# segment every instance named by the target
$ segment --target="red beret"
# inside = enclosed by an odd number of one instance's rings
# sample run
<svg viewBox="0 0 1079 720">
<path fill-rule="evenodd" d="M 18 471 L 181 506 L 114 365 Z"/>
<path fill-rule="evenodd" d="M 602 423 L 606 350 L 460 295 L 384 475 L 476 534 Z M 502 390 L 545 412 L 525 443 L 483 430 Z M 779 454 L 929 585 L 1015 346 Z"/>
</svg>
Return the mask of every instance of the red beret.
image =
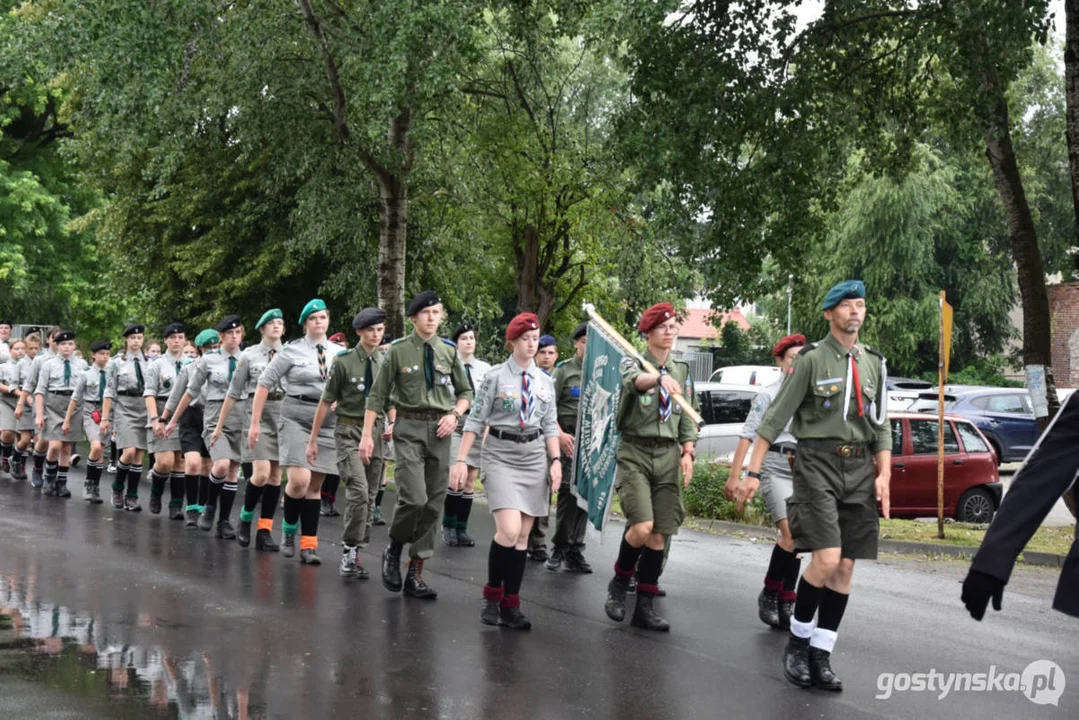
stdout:
<svg viewBox="0 0 1079 720">
<path fill-rule="evenodd" d="M 773 357 L 781 358 L 788 349 L 794 346 L 802 346 L 806 345 L 806 339 L 804 335 L 800 334 L 791 334 L 779 340 L 774 347 L 772 353 Z"/>
<path fill-rule="evenodd" d="M 346 342 L 346 337 L 343 332 L 339 332 L 332 335 L 328 338 L 329 341 L 334 343 L 341 344 Z"/>
<path fill-rule="evenodd" d="M 514 317 L 506 328 L 506 340 L 515 340 L 529 330 L 539 330 L 539 324 L 538 317 L 532 313 L 523 313 Z"/>
<path fill-rule="evenodd" d="M 644 312 L 638 326 L 638 331 L 642 333 L 648 333 L 654 328 L 670 319 L 675 317 L 675 309 L 672 304 L 666 302 L 662 302 L 654 305 Z"/>
</svg>

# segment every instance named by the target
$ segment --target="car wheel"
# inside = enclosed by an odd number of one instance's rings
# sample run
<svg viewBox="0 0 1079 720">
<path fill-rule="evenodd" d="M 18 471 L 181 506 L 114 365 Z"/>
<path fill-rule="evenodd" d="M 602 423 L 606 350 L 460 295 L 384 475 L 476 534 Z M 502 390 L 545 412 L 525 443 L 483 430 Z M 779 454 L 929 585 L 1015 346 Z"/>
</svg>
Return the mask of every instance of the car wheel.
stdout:
<svg viewBox="0 0 1079 720">
<path fill-rule="evenodd" d="M 994 501 L 989 492 L 983 489 L 975 487 L 968 490 L 961 497 L 957 506 L 957 520 L 961 522 L 980 524 L 988 524 L 992 519 L 995 513 Z"/>
</svg>

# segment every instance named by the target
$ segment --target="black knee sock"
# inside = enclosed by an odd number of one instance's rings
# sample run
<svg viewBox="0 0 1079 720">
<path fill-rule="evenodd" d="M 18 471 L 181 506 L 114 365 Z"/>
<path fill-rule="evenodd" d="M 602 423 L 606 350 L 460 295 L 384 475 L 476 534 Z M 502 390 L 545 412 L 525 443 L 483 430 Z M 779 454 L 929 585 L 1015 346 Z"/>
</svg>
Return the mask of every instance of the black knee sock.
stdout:
<svg viewBox="0 0 1079 720">
<path fill-rule="evenodd" d="M 339 487 L 340 481 L 340 477 L 337 475 L 326 475 L 324 483 L 321 492 L 321 497 L 327 499 L 331 502 L 336 502 L 336 493 Z"/>
<path fill-rule="evenodd" d="M 183 472 L 172 471 L 169 477 L 170 507 L 175 506 L 180 506 L 184 503 L 185 485 L 185 477 Z"/>
<path fill-rule="evenodd" d="M 258 505 L 260 499 L 262 498 L 265 486 L 256 486 L 249 481 L 246 486 L 243 504 L 243 512 L 253 514 Z"/>
<path fill-rule="evenodd" d="M 305 500 L 304 498 L 294 498 L 286 493 L 285 496 L 283 516 L 284 523 L 291 526 L 298 526 L 299 524 Z"/>
<path fill-rule="evenodd" d="M 151 495 L 159 497 L 163 495 L 169 476 L 163 473 L 161 473 L 155 469 L 151 471 Z"/>
<path fill-rule="evenodd" d="M 487 585 L 491 588 L 502 588 L 505 574 L 508 565 L 511 560 L 514 549 L 502 546 L 492 539 L 489 551 L 488 562 L 488 580 Z"/>
<path fill-rule="evenodd" d="M 219 498 L 226 478 L 218 478 L 211 472 L 209 479 L 209 489 L 207 503 L 206 503 L 208 507 L 217 507 Z"/>
<path fill-rule="evenodd" d="M 45 465 L 44 476 L 47 481 L 54 483 L 56 482 L 58 469 L 58 462 L 46 460 Z"/>
<path fill-rule="evenodd" d="M 253 476 L 253 464 L 250 462 L 246 462 L 241 464 L 241 468 L 243 475 L 244 479 L 250 483 Z"/>
<path fill-rule="evenodd" d="M 200 475 L 198 479 L 198 505 L 203 507 L 208 504 L 210 488 L 210 484 L 209 477 Z"/>
<path fill-rule="evenodd" d="M 375 502 L 375 506 L 380 508 L 384 494 L 384 489 L 380 488 L 376 493 Z"/>
<path fill-rule="evenodd" d="M 797 586 L 797 598 L 795 602 L 794 615 L 791 620 L 791 634 L 800 638 L 809 638 L 812 631 L 813 620 L 821 601 L 825 588 L 811 585 L 803 575 Z"/>
<path fill-rule="evenodd" d="M 188 510 L 194 509 L 198 504 L 199 477 L 196 475 L 184 474 L 184 484 L 186 504 Z"/>
<path fill-rule="evenodd" d="M 655 595 L 658 591 L 658 580 L 662 571 L 663 561 L 663 551 L 650 548 L 646 546 L 641 549 L 638 567 L 638 585 L 637 592 L 646 595 Z"/>
<path fill-rule="evenodd" d="M 68 478 L 69 466 L 58 466 L 57 468 L 56 483 L 57 487 L 62 488 L 67 486 Z"/>
<path fill-rule="evenodd" d="M 801 560 L 796 553 L 790 553 L 787 566 L 784 573 L 782 593 L 794 593 L 797 586 L 799 576 Z"/>
<path fill-rule="evenodd" d="M 504 553 L 507 562 L 504 566 L 504 581 L 503 579 L 504 592 L 506 596 L 518 596 L 520 591 L 527 561 L 527 551 L 513 548 Z"/>
<path fill-rule="evenodd" d="M 442 522 L 442 526 L 450 528 L 456 528 L 458 507 L 461 496 L 460 491 L 448 490 L 444 500 L 444 512 Z"/>
<path fill-rule="evenodd" d="M 86 475 L 86 482 L 90 485 L 96 487 L 99 483 L 102 472 L 102 465 L 100 461 L 88 461 Z"/>
<path fill-rule="evenodd" d="M 636 548 L 630 545 L 623 535 L 615 568 L 616 575 L 623 577 L 628 577 L 634 574 L 638 560 L 642 553 L 643 547 Z"/>
<path fill-rule="evenodd" d="M 138 486 L 141 480 L 142 472 L 141 466 L 129 466 L 126 483 L 127 489 L 126 497 L 136 498 L 138 495 Z"/>
<path fill-rule="evenodd" d="M 237 484 L 226 481 L 222 484 L 219 499 L 219 507 L 220 509 L 219 520 L 229 520 L 237 490 Z"/>
<path fill-rule="evenodd" d="M 128 472 L 128 467 L 125 463 L 117 462 L 117 469 L 112 486 L 113 491 L 118 492 L 122 492 L 125 488 Z"/>
<path fill-rule="evenodd" d="M 794 554 L 789 552 L 784 549 L 777 543 L 773 547 L 769 564 L 766 574 L 765 585 L 771 589 L 778 590 L 783 582 L 790 560 Z"/>
<path fill-rule="evenodd" d="M 456 517 L 457 525 L 457 529 L 462 531 L 467 529 L 469 519 L 473 503 L 474 497 L 474 493 L 463 493 L 457 501 L 457 512 Z"/>
<path fill-rule="evenodd" d="M 33 452 L 33 465 L 36 470 L 41 471 L 43 468 L 46 458 L 46 453 L 39 453 L 36 449 Z"/>
<path fill-rule="evenodd" d="M 281 490 L 281 485 L 265 485 L 263 491 L 261 501 L 261 510 L 260 517 L 264 519 L 273 519 L 275 515 L 280 496 Z"/>
<path fill-rule="evenodd" d="M 824 630 L 837 631 L 845 611 L 849 598 L 849 594 L 840 593 L 828 588 L 824 588 L 819 607 L 817 627 Z"/>
<path fill-rule="evenodd" d="M 313 537 L 317 537 L 320 517 L 321 501 L 316 499 L 304 499 L 300 514 L 300 520 L 301 536 Z"/>
</svg>

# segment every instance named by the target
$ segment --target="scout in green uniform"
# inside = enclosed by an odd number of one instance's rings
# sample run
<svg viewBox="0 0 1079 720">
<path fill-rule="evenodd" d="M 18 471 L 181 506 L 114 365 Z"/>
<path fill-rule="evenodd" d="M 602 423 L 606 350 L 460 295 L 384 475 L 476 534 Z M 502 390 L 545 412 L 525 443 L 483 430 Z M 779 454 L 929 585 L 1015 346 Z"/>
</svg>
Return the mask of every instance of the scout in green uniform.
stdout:
<svg viewBox="0 0 1079 720">
<path fill-rule="evenodd" d="M 674 396 L 685 395 L 696 408 L 696 396 L 688 364 L 670 355 L 680 328 L 673 305 L 659 302 L 644 313 L 637 328 L 647 339 L 645 358 L 658 369 L 659 373 L 647 373 L 632 360 L 622 361 L 622 391 L 617 412 L 617 427 L 622 436 L 617 453 L 617 489 L 627 524 L 615 566 L 615 574 L 609 584 L 605 611 L 610 619 L 620 622 L 624 619 L 626 595 L 635 570 L 638 577 L 636 606 L 631 623 L 636 627 L 659 631 L 669 631 L 669 623 L 655 614 L 653 602 L 664 563 L 664 549 L 668 538 L 676 533 L 684 518 L 682 489 L 692 478 L 697 432 L 695 422 L 674 402 Z"/>
<path fill-rule="evenodd" d="M 432 599 L 438 594 L 424 582 L 421 574 L 424 560 L 433 555 L 437 526 L 447 488 L 450 438 L 474 396 L 453 343 L 436 335 L 444 309 L 436 293 L 428 290 L 418 293 L 407 309 L 415 329 L 410 335 L 394 342 L 367 398 L 360 452 L 362 462 L 370 464 L 374 449 L 374 436 L 379 415 L 387 412 L 392 394 L 397 411 L 393 434 L 395 449 L 395 475 L 398 497 L 389 533 L 391 543 L 382 554 L 382 582 L 392 593 L 403 589 L 408 596 Z M 410 544 L 410 559 L 406 581 L 401 583 L 400 556 L 405 543 Z"/>
<path fill-rule="evenodd" d="M 538 516 L 533 524 L 529 535 L 527 555 L 529 559 L 539 562 L 548 561 L 548 554 L 546 548 L 546 536 L 549 520 L 548 514 Z M 539 348 L 535 357 L 536 366 L 547 375 L 551 377 L 558 361 L 558 351 L 556 339 L 551 335 L 545 334 L 539 337 Z"/>
<path fill-rule="evenodd" d="M 352 325 L 360 341 L 355 347 L 337 354 L 315 415 L 307 450 L 309 462 L 315 464 L 318 453 L 317 436 L 325 417 L 336 402 L 337 422 L 334 433 L 338 474 L 345 487 L 346 501 L 343 530 L 342 555 L 339 572 L 345 578 L 368 579 L 369 573 L 359 563 L 358 548 L 369 540 L 368 506 L 373 503 L 382 476 L 381 421 L 375 431 L 378 436 L 377 448 L 366 467 L 362 462 L 359 453 L 366 399 L 384 360 L 384 355 L 379 347 L 385 329 L 386 313 L 378 307 L 364 308 L 355 316 Z"/>
<path fill-rule="evenodd" d="M 556 571 L 565 563 L 566 570 L 581 573 L 591 573 L 592 569 L 583 556 L 584 540 L 588 517 L 587 512 L 579 506 L 572 490 L 574 471 L 573 461 L 576 427 L 581 389 L 582 362 L 586 347 L 588 322 L 583 322 L 575 329 L 572 335 L 575 352 L 574 358 L 558 363 L 553 374 L 556 397 L 563 481 L 557 493 L 556 524 L 551 555 L 546 564 L 547 570 Z"/>
<path fill-rule="evenodd" d="M 857 342 L 859 330 L 866 315 L 864 283 L 850 280 L 832 287 L 821 306 L 832 331 L 822 342 L 808 345 L 796 359 L 758 428 L 747 473 L 745 498 L 750 500 L 767 452 L 790 421 L 790 431 L 798 441 L 793 476 L 793 493 L 787 502 L 789 524 L 796 551 L 812 551 L 812 560 L 800 579 L 784 660 L 784 674 L 793 684 L 839 691 L 843 685 L 830 666 L 830 656 L 850 591 L 854 560 L 877 558 L 879 524 L 876 504 L 879 500 L 885 519 L 890 515 L 889 489 L 892 440 L 887 418 L 886 367 L 882 354 Z"/>
</svg>

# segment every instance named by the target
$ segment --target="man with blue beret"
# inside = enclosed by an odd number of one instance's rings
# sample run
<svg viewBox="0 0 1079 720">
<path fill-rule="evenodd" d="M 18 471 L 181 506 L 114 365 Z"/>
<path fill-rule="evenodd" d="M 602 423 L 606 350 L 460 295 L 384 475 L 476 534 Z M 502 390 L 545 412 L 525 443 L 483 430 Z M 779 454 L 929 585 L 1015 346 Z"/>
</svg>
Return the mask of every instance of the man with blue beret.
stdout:
<svg viewBox="0 0 1079 720">
<path fill-rule="evenodd" d="M 530 532 L 527 553 L 527 557 L 533 561 L 542 562 L 549 559 L 546 547 L 546 535 L 549 525 L 549 516 L 536 517 Z M 557 339 L 549 334 L 540 335 L 535 361 L 537 366 L 547 375 L 551 376 L 558 361 Z"/>
<path fill-rule="evenodd" d="M 858 342 L 858 334 L 866 316 L 865 285 L 858 279 L 839 283 L 826 293 L 821 309 L 831 328 L 827 338 L 806 346 L 788 369 L 788 374 L 757 429 L 743 494 L 747 500 L 752 499 L 766 453 L 790 422 L 790 433 L 798 440 L 793 472 L 793 492 L 787 501 L 788 522 L 796 552 L 812 551 L 812 559 L 798 584 L 788 643 L 784 653 L 784 672 L 787 679 L 798 686 L 840 691 L 843 684 L 830 667 L 830 657 L 850 592 L 855 559 L 876 559 L 879 529 L 877 501 L 886 519 L 890 512 L 889 493 L 892 439 L 887 414 L 886 365 L 883 354 Z"/>
</svg>

